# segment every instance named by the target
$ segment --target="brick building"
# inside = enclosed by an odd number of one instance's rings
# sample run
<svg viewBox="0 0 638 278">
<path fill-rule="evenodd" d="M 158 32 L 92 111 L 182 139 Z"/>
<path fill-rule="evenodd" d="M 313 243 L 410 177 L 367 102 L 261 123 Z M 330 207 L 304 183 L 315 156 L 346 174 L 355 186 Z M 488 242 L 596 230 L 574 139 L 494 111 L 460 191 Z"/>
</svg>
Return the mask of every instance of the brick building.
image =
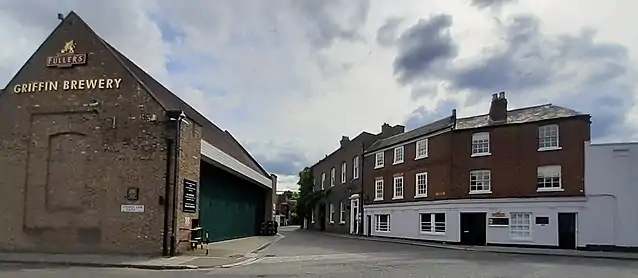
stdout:
<svg viewBox="0 0 638 278">
<path fill-rule="evenodd" d="M 202 227 L 210 241 L 253 235 L 258 232 L 259 223 L 272 216 L 272 206 L 276 177 L 267 173 L 233 137 L 230 133 L 219 128 L 167 89 L 101 38 L 76 14 L 71 12 L 59 24 L 0 93 L 0 193 L 0 250 L 67 253 L 175 254 L 184 251 L 189 245 L 193 227 Z"/>
<path fill-rule="evenodd" d="M 455 109 L 450 116 L 419 128 L 378 141 L 366 150 L 364 156 L 363 187 L 365 233 L 372 235 L 478 245 L 493 244 L 556 246 L 574 249 L 577 215 L 585 210 L 584 176 L 584 146 L 590 139 L 590 116 L 570 109 L 549 104 L 512 110 L 508 110 L 504 93 L 494 94 L 488 114 L 465 118 L 457 118 Z"/>
<path fill-rule="evenodd" d="M 377 140 L 404 132 L 404 125 L 391 126 L 386 123 L 382 125 L 381 133 L 375 135 L 367 132 L 363 132 L 351 140 L 346 135 L 341 138 L 339 148 L 316 163 L 311 168 L 315 180 L 314 191 L 325 190 L 326 196 L 312 212 L 309 227 L 310 229 L 342 233 L 359 234 L 362 226 L 360 197 L 362 180 L 361 178 L 362 156 L 364 149 L 370 146 Z"/>
</svg>

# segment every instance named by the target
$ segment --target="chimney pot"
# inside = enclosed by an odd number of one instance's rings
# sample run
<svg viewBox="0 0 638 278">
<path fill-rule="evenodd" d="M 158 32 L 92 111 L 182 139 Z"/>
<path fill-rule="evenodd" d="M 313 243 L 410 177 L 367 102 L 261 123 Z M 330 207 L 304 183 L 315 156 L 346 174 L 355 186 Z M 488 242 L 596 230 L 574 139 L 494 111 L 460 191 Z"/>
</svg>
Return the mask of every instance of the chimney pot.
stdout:
<svg viewBox="0 0 638 278">
<path fill-rule="evenodd" d="M 501 99 L 505 98 L 505 91 L 504 93 L 503 91 L 499 93 L 499 99 Z"/>
<path fill-rule="evenodd" d="M 456 109 L 452 109 L 452 117 L 455 118 L 456 118 L 457 114 L 457 110 Z"/>
<path fill-rule="evenodd" d="M 340 141 L 340 146 L 343 147 L 347 145 L 350 141 L 349 137 L 347 136 L 342 136 L 342 139 Z"/>
<path fill-rule="evenodd" d="M 505 92 L 500 92 L 497 94 L 493 94 L 489 113 L 490 121 L 493 123 L 501 123 L 507 121 L 507 107 L 508 103 L 505 97 Z"/>
<path fill-rule="evenodd" d="M 498 95 L 499 94 L 495 93 L 493 94 L 492 95 L 492 101 L 497 100 L 498 99 Z"/>
</svg>

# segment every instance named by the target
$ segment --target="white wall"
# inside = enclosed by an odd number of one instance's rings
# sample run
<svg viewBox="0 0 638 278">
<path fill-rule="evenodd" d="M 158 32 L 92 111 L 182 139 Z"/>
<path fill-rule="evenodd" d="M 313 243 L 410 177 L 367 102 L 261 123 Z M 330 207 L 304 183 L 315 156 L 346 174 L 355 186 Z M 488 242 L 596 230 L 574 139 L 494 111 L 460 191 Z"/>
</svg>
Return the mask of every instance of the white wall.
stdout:
<svg viewBox="0 0 638 278">
<path fill-rule="evenodd" d="M 582 235 L 588 244 L 609 245 L 628 247 L 638 247 L 638 218 L 636 214 L 638 210 L 638 143 L 592 144 L 585 143 L 585 192 L 588 198 L 588 211 L 583 217 L 583 221 L 586 225 Z"/>
<path fill-rule="evenodd" d="M 391 204 L 369 205 L 365 206 L 364 211 L 366 215 L 371 215 L 372 227 L 371 235 L 452 242 L 460 242 L 460 212 L 486 212 L 488 219 L 494 212 L 503 212 L 508 218 L 511 212 L 532 212 L 532 234 L 530 240 L 519 240 L 510 238 L 510 227 L 497 227 L 487 226 L 486 239 L 487 243 L 506 244 L 541 245 L 558 245 L 558 221 L 557 216 L 559 212 L 577 212 L 577 233 L 582 230 L 580 217 L 586 210 L 586 199 L 582 197 L 564 198 L 560 197 L 552 198 L 521 199 L 463 200 L 427 201 L 398 204 Z M 420 213 L 446 213 L 446 230 L 445 235 L 420 234 Z M 390 232 L 376 232 L 374 226 L 375 219 L 374 214 L 390 214 L 391 224 Z M 544 216 L 549 217 L 550 221 L 548 225 L 543 226 L 534 224 L 534 218 L 538 216 Z M 577 235 L 578 245 L 582 245 L 579 236 Z M 367 222 L 363 231 L 367 233 Z"/>
</svg>

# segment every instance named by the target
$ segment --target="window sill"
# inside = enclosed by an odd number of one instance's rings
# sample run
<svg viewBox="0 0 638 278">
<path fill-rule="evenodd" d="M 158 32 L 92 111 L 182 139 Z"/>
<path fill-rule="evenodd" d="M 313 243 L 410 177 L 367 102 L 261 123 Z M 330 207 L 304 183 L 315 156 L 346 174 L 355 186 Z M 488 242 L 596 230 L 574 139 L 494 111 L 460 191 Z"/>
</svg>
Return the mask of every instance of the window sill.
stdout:
<svg viewBox="0 0 638 278">
<path fill-rule="evenodd" d="M 344 225 L 347 223 L 345 221 L 341 221 L 340 223 L 339 221 L 339 225 Z"/>
<path fill-rule="evenodd" d="M 537 192 L 562 192 L 565 190 L 562 188 L 546 188 L 548 189 L 542 188 L 544 189 L 537 189 Z"/>
<path fill-rule="evenodd" d="M 334 223 L 334 221 L 329 221 L 329 224 L 333 225 Z"/>
<path fill-rule="evenodd" d="M 392 200 L 399 200 L 403 199 L 402 195 L 401 197 L 393 197 Z"/>
<path fill-rule="evenodd" d="M 383 198 L 376 198 L 372 201 L 383 201 Z"/>
<path fill-rule="evenodd" d="M 420 232 L 421 235 L 425 235 L 438 236 L 445 236 L 445 233 L 437 232 Z"/>
<path fill-rule="evenodd" d="M 315 224 L 315 221 L 311 221 L 311 224 Z"/>
<path fill-rule="evenodd" d="M 414 198 L 425 198 L 428 196 L 426 195 L 415 195 Z"/>
<path fill-rule="evenodd" d="M 478 157 L 489 156 L 492 154 L 490 153 L 474 153 L 476 154 L 472 154 L 471 157 Z"/>
<path fill-rule="evenodd" d="M 471 191 L 468 193 L 472 195 L 483 194 L 490 194 L 492 193 L 491 189 L 490 191 Z"/>
<path fill-rule="evenodd" d="M 390 233 L 390 230 L 384 231 L 379 230 L 375 230 L 375 232 L 384 233 Z"/>
<path fill-rule="evenodd" d="M 375 166 L 374 169 L 379 169 L 385 167 L 382 165 L 380 166 Z"/>
<path fill-rule="evenodd" d="M 560 150 L 563 148 L 559 146 L 557 147 L 549 147 L 539 148 L 538 150 L 539 152 L 546 151 L 551 151 Z"/>
<path fill-rule="evenodd" d="M 533 238 L 531 237 L 522 238 L 518 237 L 510 237 L 511 242 L 512 241 L 521 242 L 534 242 Z"/>
<path fill-rule="evenodd" d="M 402 161 L 397 161 L 393 162 L 392 166 L 393 165 L 396 165 L 404 163 L 403 159 Z"/>
<path fill-rule="evenodd" d="M 421 156 L 415 157 L 414 161 L 415 160 L 418 160 L 423 159 L 428 157 L 426 154 L 425 156 Z"/>
</svg>

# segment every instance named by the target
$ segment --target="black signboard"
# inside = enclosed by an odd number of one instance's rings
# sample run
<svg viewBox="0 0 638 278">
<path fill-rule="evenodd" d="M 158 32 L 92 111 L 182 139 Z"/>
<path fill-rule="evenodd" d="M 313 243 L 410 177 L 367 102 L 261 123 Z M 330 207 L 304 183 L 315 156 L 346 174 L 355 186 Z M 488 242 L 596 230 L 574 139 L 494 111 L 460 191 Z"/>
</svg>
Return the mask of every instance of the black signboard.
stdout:
<svg viewBox="0 0 638 278">
<path fill-rule="evenodd" d="M 190 213 L 195 213 L 197 209 L 197 182 L 192 180 L 184 179 L 184 184 L 183 207 L 183 212 Z"/>
</svg>

